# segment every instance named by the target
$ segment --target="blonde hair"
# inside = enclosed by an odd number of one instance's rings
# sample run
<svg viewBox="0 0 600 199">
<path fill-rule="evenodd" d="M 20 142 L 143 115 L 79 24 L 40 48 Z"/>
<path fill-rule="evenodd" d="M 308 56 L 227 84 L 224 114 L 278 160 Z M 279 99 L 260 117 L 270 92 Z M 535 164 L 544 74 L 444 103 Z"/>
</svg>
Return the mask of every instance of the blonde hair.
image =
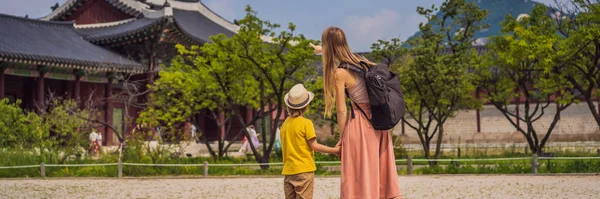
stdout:
<svg viewBox="0 0 600 199">
<path fill-rule="evenodd" d="M 308 107 L 307 105 L 306 107 L 299 109 L 294 109 L 287 107 L 287 112 L 290 117 L 297 117 L 301 116 L 307 111 Z"/>
<path fill-rule="evenodd" d="M 336 79 L 335 72 L 340 63 L 348 63 L 362 68 L 366 70 L 371 66 L 376 65 L 363 57 L 353 53 L 349 47 L 345 34 L 342 29 L 335 27 L 329 27 L 323 31 L 321 40 L 323 53 L 322 54 L 322 58 L 324 77 L 324 86 L 325 108 L 324 116 L 328 118 L 332 117 L 333 108 L 333 104 L 335 104 L 335 81 Z M 360 64 L 361 61 L 367 64 L 366 68 Z"/>
</svg>

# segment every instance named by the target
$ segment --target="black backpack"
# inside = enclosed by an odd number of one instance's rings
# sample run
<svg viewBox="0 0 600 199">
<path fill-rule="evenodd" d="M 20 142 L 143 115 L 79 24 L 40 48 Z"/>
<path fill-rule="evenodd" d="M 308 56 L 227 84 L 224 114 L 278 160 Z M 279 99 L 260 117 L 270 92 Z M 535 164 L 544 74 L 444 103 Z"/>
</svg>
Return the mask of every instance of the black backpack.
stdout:
<svg viewBox="0 0 600 199">
<path fill-rule="evenodd" d="M 368 67 L 367 63 L 361 61 L 360 64 L 370 69 L 366 71 L 362 68 L 351 64 L 346 64 L 342 63 L 339 67 L 347 69 L 356 73 L 364 75 L 365 83 L 371 106 L 372 116 L 370 119 L 367 115 L 354 101 L 352 101 L 369 121 L 375 130 L 389 130 L 395 127 L 404 116 L 405 110 L 405 105 L 404 96 L 400 86 L 400 81 L 396 74 L 389 70 L 386 65 L 379 64 Z M 351 105 L 351 113 L 353 119 L 354 117 L 354 112 Z"/>
</svg>

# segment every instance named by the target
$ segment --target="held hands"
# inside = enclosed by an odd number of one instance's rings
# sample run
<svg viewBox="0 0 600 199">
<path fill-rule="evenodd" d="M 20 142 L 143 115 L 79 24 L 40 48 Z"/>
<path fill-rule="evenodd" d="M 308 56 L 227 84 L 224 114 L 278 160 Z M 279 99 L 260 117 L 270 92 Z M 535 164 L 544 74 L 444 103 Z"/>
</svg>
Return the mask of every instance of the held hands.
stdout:
<svg viewBox="0 0 600 199">
<path fill-rule="evenodd" d="M 335 147 L 334 146 L 335 152 L 333 154 L 337 155 L 338 157 L 341 156 L 341 140 L 339 141 L 338 142 Z"/>
<path fill-rule="evenodd" d="M 338 156 L 340 156 L 341 152 L 341 146 L 337 145 L 333 148 L 334 150 L 332 154 L 334 154 Z"/>
<path fill-rule="evenodd" d="M 323 50 L 322 51 L 322 46 L 318 45 L 315 45 L 311 43 L 308 44 L 314 49 L 314 53 L 317 55 L 321 55 Z"/>
</svg>

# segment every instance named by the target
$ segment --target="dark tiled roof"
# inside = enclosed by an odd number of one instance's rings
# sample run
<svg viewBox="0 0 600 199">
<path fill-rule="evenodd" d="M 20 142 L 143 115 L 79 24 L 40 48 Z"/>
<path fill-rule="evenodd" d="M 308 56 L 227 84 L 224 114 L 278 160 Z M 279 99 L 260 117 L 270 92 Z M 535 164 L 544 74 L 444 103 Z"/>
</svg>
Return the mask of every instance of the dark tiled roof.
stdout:
<svg viewBox="0 0 600 199">
<path fill-rule="evenodd" d="M 210 36 L 216 35 L 222 33 L 228 36 L 233 36 L 235 33 L 221 26 L 208 18 L 197 11 L 189 11 L 173 8 L 173 20 L 180 32 L 191 40 L 201 43 L 209 41 Z M 78 29 L 78 31 L 85 35 L 85 39 L 94 42 L 102 40 L 109 40 L 119 38 L 125 36 L 138 34 L 136 33 L 147 31 L 160 24 L 167 23 L 168 16 L 165 16 L 157 18 L 151 18 L 145 17 L 129 22 L 117 25 L 104 27 L 82 28 Z"/>
<path fill-rule="evenodd" d="M 90 0 L 68 0 L 47 16 L 42 19 L 47 20 L 57 20 L 71 13 L 75 9 L 81 6 L 84 2 Z M 131 6 L 121 0 L 105 0 L 109 3 L 114 6 L 114 7 L 131 16 L 139 16 L 143 13 L 135 6 Z M 134 0 L 129 0 L 132 1 Z"/>
<path fill-rule="evenodd" d="M 199 42 L 203 43 L 209 41 L 209 37 L 217 34 L 222 33 L 228 36 L 232 36 L 235 34 L 233 32 L 225 28 L 214 22 L 200 13 L 196 11 L 189 11 L 181 10 L 173 8 L 173 15 L 176 24 L 179 28 L 186 36 L 190 37 Z"/>
<path fill-rule="evenodd" d="M 83 39 L 83 35 L 76 31 L 71 22 L 52 22 L 29 19 L 0 14 L 0 47 L 0 59 L 11 62 L 35 63 L 39 62 L 39 64 L 71 67 L 84 69 L 115 71 L 141 71 L 145 69 L 141 64 L 126 58 L 118 54 L 93 44 Z"/>
<path fill-rule="evenodd" d="M 86 36 L 86 39 L 93 42 L 101 40 L 117 38 L 128 35 L 135 34 L 141 31 L 144 31 L 158 24 L 163 23 L 167 19 L 163 17 L 164 18 L 143 18 L 139 19 L 126 23 L 118 25 L 106 27 L 90 28 L 81 28 L 77 30 Z"/>
</svg>

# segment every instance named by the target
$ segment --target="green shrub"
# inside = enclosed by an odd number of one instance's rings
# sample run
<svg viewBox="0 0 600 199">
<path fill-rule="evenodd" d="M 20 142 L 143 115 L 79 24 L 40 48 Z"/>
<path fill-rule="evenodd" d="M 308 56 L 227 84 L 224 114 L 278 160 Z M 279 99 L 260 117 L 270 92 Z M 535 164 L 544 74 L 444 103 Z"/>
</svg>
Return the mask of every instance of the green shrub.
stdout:
<svg viewBox="0 0 600 199">
<path fill-rule="evenodd" d="M 37 127 L 41 127 L 41 119 L 34 113 L 25 113 L 20 107 L 20 99 L 15 103 L 10 103 L 7 97 L 3 99 L 0 99 L 0 148 L 32 148 L 48 135 L 48 132 L 43 129 Z"/>
</svg>

